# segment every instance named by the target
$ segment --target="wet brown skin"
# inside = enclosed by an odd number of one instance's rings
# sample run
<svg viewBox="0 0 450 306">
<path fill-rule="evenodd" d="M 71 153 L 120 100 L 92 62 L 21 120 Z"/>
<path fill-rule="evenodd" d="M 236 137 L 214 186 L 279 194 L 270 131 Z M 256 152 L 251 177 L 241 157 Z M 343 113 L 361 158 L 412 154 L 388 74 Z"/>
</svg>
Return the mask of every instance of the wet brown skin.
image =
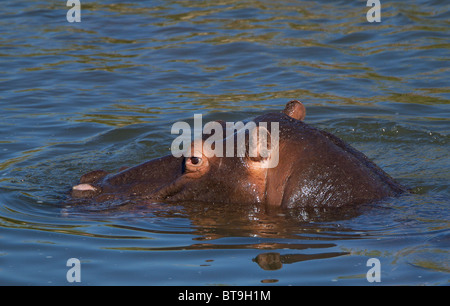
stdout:
<svg viewBox="0 0 450 306">
<path fill-rule="evenodd" d="M 72 198 L 89 199 L 90 202 L 102 202 L 115 199 L 141 198 L 156 202 L 184 202 L 255 204 L 283 207 L 336 207 L 366 203 L 397 195 L 407 190 L 403 187 L 361 153 L 334 135 L 311 126 L 303 122 L 306 113 L 305 108 L 298 100 L 288 102 L 283 112 L 265 114 L 254 119 L 254 123 L 267 122 L 267 130 L 271 132 L 271 123 L 279 122 L 279 150 L 272 150 L 269 157 L 207 157 L 205 152 L 194 152 L 193 157 L 177 158 L 170 155 L 150 161 L 122 171 L 116 174 L 109 174 L 101 170 L 91 172 L 81 177 L 80 184 L 73 187 L 71 194 Z M 278 151 L 278 166 L 271 168 L 262 166 L 271 160 Z"/>
</svg>

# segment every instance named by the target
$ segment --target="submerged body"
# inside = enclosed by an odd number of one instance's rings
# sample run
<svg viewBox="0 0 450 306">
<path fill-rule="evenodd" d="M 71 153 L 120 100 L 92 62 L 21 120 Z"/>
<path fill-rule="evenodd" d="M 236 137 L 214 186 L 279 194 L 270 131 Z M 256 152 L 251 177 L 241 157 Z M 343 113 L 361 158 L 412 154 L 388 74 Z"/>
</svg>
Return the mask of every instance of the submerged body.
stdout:
<svg viewBox="0 0 450 306">
<path fill-rule="evenodd" d="M 279 131 L 276 146 L 271 146 L 267 155 L 226 156 L 222 157 L 212 155 L 204 149 L 199 151 L 192 143 L 191 156 L 183 157 L 165 156 L 113 174 L 100 170 L 94 171 L 82 176 L 80 183 L 72 188 L 72 198 L 87 198 L 94 202 L 102 202 L 113 199 L 144 198 L 154 202 L 199 202 L 248 204 L 256 204 L 281 207 L 336 207 L 361 204 L 400 194 L 406 190 L 361 153 L 334 135 L 311 126 L 303 122 L 305 115 L 305 107 L 299 102 L 295 100 L 288 103 L 282 113 L 270 113 L 256 117 L 254 121 L 260 130 L 263 122 L 270 132 L 272 124 L 277 124 Z M 273 160 L 278 161 L 275 167 L 266 166 Z M 255 148 L 260 148 L 260 139 Z M 231 137 L 237 137 L 238 131 Z M 205 143 L 205 139 L 196 141 Z M 247 141 L 247 149 L 251 150 Z M 226 124 L 221 123 L 224 129 Z"/>
</svg>

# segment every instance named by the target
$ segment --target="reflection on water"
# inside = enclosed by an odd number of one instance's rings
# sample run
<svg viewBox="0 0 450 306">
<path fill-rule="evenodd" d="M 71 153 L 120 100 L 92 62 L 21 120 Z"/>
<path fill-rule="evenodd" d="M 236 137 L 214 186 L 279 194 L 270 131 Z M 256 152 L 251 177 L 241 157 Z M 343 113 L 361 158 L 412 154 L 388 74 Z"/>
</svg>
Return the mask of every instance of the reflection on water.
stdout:
<svg viewBox="0 0 450 306">
<path fill-rule="evenodd" d="M 83 273 L 82 284 L 235 285 L 366 284 L 367 258 L 380 258 L 383 284 L 413 284 L 440 285 L 448 283 L 449 212 L 448 165 L 449 71 L 448 66 L 448 4 L 444 1 L 382 2 L 382 23 L 367 23 L 365 1 L 149 1 L 82 1 L 82 23 L 68 23 L 65 18 L 67 9 L 64 1 L 19 1 L 3 2 L 0 14 L 0 206 L 0 284 L 66 284 L 66 259 L 73 257 L 81 259 Z M 169 132 L 173 122 L 192 120 L 194 113 L 201 113 L 205 121 L 215 120 L 238 121 L 281 108 L 290 99 L 300 99 L 307 107 L 307 122 L 339 136 L 367 155 L 415 193 L 352 211 L 270 211 L 260 207 L 219 207 L 210 205 L 122 203 L 111 206 L 85 207 L 64 205 L 68 190 L 82 174 L 94 169 L 115 170 L 167 154 L 173 137 Z"/>
</svg>

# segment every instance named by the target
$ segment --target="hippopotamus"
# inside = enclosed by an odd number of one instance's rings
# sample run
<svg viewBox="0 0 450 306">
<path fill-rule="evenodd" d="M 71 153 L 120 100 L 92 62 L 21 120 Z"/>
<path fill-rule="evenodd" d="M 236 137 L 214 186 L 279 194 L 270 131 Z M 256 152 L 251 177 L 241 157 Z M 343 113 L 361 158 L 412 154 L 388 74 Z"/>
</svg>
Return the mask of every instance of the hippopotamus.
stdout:
<svg viewBox="0 0 450 306">
<path fill-rule="evenodd" d="M 263 129 L 270 133 L 272 126 L 277 125 L 278 131 L 277 147 L 266 149 L 266 154 L 249 154 L 229 156 L 218 156 L 210 154 L 203 149 L 194 149 L 196 141 L 202 144 L 206 141 L 206 135 L 193 141 L 190 150 L 191 154 L 176 156 L 172 154 L 151 160 L 115 173 L 98 170 L 83 175 L 78 184 L 72 187 L 71 197 L 75 199 L 85 199 L 93 203 L 98 203 L 113 200 L 122 200 L 137 199 L 153 203 L 181 203 L 185 201 L 218 205 L 234 203 L 238 205 L 251 204 L 288 208 L 297 207 L 333 207 L 353 206 L 372 202 L 404 193 L 406 189 L 392 178 L 362 153 L 331 133 L 319 129 L 304 122 L 306 110 L 303 104 L 295 99 L 287 103 L 283 111 L 266 113 L 253 119 L 257 128 L 265 125 Z M 235 131 L 233 135 L 221 139 L 224 145 L 229 137 L 235 137 L 243 131 Z M 277 160 L 276 166 L 268 166 L 271 160 Z M 218 121 L 225 131 L 227 125 L 222 121 Z M 246 149 L 250 150 L 248 140 L 246 140 Z M 257 139 L 256 145 L 259 149 L 261 144 Z M 270 144 L 271 138 L 267 137 L 266 142 Z"/>
</svg>

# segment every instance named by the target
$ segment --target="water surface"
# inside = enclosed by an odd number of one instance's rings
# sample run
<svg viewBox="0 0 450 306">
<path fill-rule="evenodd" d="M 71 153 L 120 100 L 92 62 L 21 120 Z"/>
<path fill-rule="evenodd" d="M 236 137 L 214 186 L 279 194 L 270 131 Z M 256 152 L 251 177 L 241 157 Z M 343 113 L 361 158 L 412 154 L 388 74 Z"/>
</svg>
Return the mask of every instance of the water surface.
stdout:
<svg viewBox="0 0 450 306">
<path fill-rule="evenodd" d="M 366 1 L 107 1 L 82 1 L 81 23 L 67 23 L 65 1 L 2 1 L 0 23 L 0 285 L 66 285 L 67 259 L 74 258 L 81 260 L 82 285 L 373 285 L 366 280 L 368 258 L 381 260 L 381 285 L 448 285 L 450 232 L 449 219 L 449 49 L 449 4 L 444 0 L 382 1 L 382 23 L 368 23 Z M 172 124 L 179 120 L 190 121 L 195 113 L 201 113 L 206 121 L 217 119 L 236 121 L 279 110 L 291 99 L 300 99 L 307 107 L 306 122 L 335 134 L 363 152 L 397 180 L 412 189 L 414 193 L 363 208 L 355 215 L 338 216 L 297 212 L 272 213 L 257 207 L 250 209 L 164 204 L 154 207 L 79 209 L 63 205 L 69 189 L 83 173 L 96 169 L 115 170 L 124 165 L 134 165 L 169 153 Z"/>
</svg>

